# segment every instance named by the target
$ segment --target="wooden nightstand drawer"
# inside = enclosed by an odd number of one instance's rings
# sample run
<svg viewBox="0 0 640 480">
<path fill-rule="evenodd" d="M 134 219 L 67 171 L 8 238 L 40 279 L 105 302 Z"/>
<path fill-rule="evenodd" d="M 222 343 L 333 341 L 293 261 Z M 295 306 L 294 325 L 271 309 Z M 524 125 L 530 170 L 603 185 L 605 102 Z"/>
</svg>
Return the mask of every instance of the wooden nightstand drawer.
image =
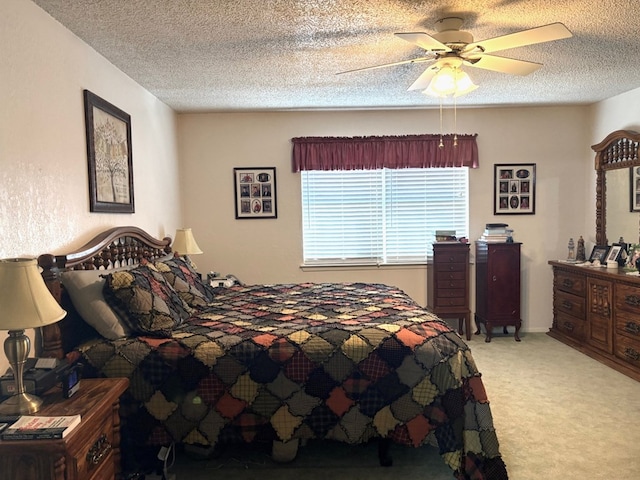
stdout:
<svg viewBox="0 0 640 480">
<path fill-rule="evenodd" d="M 439 264 L 435 265 L 436 270 L 439 274 L 451 272 L 466 272 L 468 269 L 468 265 L 465 263 L 447 263 L 443 264 Z"/>
<path fill-rule="evenodd" d="M 114 473 L 113 449 L 114 441 L 114 437 L 112 416 L 107 413 L 104 420 L 99 427 L 94 430 L 92 437 L 93 440 L 85 444 L 78 454 L 74 457 L 74 461 L 78 477 L 81 478 L 113 478 Z"/>
</svg>

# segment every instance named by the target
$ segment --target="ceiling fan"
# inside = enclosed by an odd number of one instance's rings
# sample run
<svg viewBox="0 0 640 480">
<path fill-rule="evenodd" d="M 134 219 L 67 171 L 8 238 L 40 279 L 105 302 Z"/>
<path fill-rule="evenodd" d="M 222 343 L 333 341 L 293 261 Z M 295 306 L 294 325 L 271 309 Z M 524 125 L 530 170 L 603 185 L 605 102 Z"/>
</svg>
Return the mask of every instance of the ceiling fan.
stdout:
<svg viewBox="0 0 640 480">
<path fill-rule="evenodd" d="M 460 66 L 465 65 L 504 73 L 525 76 L 535 71 L 543 65 L 539 63 L 492 55 L 488 54 L 498 51 L 552 41 L 571 37 L 572 33 L 561 23 L 554 23 L 481 41 L 474 41 L 472 33 L 460 30 L 464 20 L 459 17 L 445 17 L 436 22 L 436 32 L 432 35 L 422 32 L 395 33 L 396 36 L 425 50 L 428 54 L 418 58 L 392 63 L 356 69 L 339 73 L 346 73 L 400 65 L 434 61 L 407 90 L 428 90 L 439 71 L 450 70 L 461 72 Z"/>
</svg>

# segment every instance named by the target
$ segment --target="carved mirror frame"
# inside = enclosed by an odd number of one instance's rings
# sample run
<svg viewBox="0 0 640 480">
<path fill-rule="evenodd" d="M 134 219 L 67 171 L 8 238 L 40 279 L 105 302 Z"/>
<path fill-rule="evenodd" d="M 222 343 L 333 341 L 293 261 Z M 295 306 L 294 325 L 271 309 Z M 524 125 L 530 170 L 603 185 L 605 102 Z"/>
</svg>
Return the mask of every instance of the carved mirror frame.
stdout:
<svg viewBox="0 0 640 480">
<path fill-rule="evenodd" d="M 618 130 L 611 133 L 601 142 L 591 147 L 596 153 L 595 161 L 596 177 L 596 245 L 607 245 L 606 230 L 606 177 L 605 173 L 610 170 L 629 168 L 635 166 L 640 166 L 639 148 L 640 144 L 640 133 L 628 130 Z"/>
</svg>

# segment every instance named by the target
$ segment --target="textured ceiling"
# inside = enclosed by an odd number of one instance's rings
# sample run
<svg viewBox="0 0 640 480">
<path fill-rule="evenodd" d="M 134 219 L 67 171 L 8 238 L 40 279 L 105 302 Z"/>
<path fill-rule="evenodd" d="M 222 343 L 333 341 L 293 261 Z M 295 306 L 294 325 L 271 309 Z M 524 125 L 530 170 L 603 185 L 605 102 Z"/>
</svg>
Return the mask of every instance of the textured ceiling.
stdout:
<svg viewBox="0 0 640 480">
<path fill-rule="evenodd" d="M 440 102 L 417 91 L 406 90 L 429 64 L 415 64 L 337 75 L 336 72 L 419 57 L 425 52 L 394 36 L 394 32 L 423 31 L 433 35 L 437 19 L 454 15 L 464 18 L 463 30 L 471 32 L 476 41 L 560 21 L 572 31 L 573 38 L 497 52 L 496 54 L 545 64 L 540 70 L 523 77 L 464 67 L 480 88 L 456 101 L 461 106 L 578 104 L 592 103 L 640 87 L 640 42 L 637 37 L 640 20 L 638 0 L 491 0 L 480 1 L 348 0 L 32 0 L 133 79 L 177 111 L 254 111 L 259 110 L 365 108 L 410 108 L 437 106 Z"/>
</svg>

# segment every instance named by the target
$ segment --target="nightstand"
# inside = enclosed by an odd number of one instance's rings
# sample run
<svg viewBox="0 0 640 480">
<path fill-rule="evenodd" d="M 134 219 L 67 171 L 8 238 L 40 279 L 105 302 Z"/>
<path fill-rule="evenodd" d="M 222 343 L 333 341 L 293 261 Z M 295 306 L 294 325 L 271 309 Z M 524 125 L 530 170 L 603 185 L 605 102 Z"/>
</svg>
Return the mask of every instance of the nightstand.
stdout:
<svg viewBox="0 0 640 480">
<path fill-rule="evenodd" d="M 120 472 L 120 432 L 119 399 L 128 386 L 128 378 L 115 378 L 113 379 L 81 379 L 79 391 L 68 400 L 63 397 L 61 387 L 55 387 L 42 396 L 44 402 L 42 408 L 35 415 L 50 416 L 80 414 L 82 419 L 80 426 L 76 427 L 66 438 L 58 440 L 42 440 L 0 441 L 0 470 L 2 478 L 28 480 L 113 480 Z"/>
</svg>

